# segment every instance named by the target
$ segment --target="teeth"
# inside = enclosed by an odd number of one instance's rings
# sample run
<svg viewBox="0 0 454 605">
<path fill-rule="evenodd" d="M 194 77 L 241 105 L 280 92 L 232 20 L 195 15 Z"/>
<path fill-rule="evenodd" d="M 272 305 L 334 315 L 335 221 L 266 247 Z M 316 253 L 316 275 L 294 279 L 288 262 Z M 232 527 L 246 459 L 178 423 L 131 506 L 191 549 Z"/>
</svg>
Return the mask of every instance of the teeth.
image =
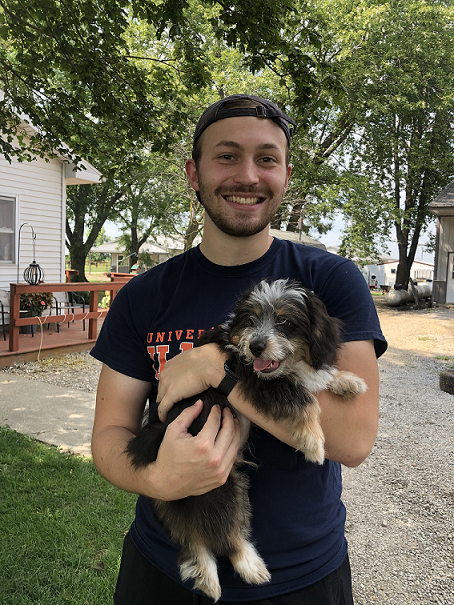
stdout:
<svg viewBox="0 0 454 605">
<path fill-rule="evenodd" d="M 231 202 L 237 203 L 245 205 L 252 205 L 257 204 L 260 198 L 256 197 L 246 197 L 230 196 L 226 196 L 226 199 Z"/>
</svg>

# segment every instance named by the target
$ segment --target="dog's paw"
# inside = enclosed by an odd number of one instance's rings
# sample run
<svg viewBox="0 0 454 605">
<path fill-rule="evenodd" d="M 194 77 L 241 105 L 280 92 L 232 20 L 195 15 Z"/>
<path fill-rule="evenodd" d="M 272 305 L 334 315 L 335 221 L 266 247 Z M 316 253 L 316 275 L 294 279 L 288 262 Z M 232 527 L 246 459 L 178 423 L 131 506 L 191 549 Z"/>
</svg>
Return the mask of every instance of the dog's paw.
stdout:
<svg viewBox="0 0 454 605">
<path fill-rule="evenodd" d="M 306 434 L 303 438 L 299 435 L 294 435 L 295 441 L 296 441 L 297 449 L 303 453 L 307 461 L 322 465 L 325 459 L 324 439 L 314 439 L 313 437 Z"/>
<path fill-rule="evenodd" d="M 364 394 L 367 390 L 367 386 L 364 380 L 363 380 L 351 372 L 339 371 L 334 375 L 333 380 L 329 383 L 328 388 L 332 393 L 338 395 L 347 400 L 353 400 L 357 395 Z"/>
<path fill-rule="evenodd" d="M 207 582 L 205 578 L 197 578 L 194 583 L 194 588 L 199 590 L 203 592 L 208 596 L 215 602 L 219 601 L 221 594 L 221 589 L 218 579 L 215 583 L 210 577 Z"/>
<path fill-rule="evenodd" d="M 235 570 L 242 578 L 246 582 L 250 584 L 264 584 L 270 581 L 271 576 L 263 560 L 258 553 L 253 545 L 249 542 L 245 540 L 242 544 L 240 551 L 231 557 L 232 564 Z"/>
<path fill-rule="evenodd" d="M 325 459 L 324 440 L 324 435 L 319 423 L 314 423 L 309 430 L 309 427 L 304 425 L 293 431 L 293 436 L 297 449 L 302 452 L 308 461 L 322 465 Z"/>
<path fill-rule="evenodd" d="M 325 441 L 324 434 L 319 421 L 320 413 L 320 406 L 315 400 L 313 404 L 307 405 L 302 416 L 297 419 L 294 418 L 289 425 L 295 444 L 296 449 L 302 452 L 308 461 L 322 465 L 325 459 L 324 443 Z"/>
<path fill-rule="evenodd" d="M 197 557 L 187 559 L 180 564 L 180 575 L 183 581 L 193 579 L 195 588 L 203 592 L 210 597 L 216 602 L 221 598 L 221 588 L 218 577 L 216 560 L 210 551 L 201 547 Z"/>
</svg>

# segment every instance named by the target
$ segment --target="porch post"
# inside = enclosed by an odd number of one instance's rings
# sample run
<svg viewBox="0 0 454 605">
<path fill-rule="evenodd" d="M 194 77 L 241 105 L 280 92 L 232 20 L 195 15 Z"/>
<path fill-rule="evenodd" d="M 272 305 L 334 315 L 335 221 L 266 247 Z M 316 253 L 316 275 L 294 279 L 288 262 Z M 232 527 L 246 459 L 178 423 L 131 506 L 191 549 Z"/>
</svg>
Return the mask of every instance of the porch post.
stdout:
<svg viewBox="0 0 454 605">
<path fill-rule="evenodd" d="M 10 314 L 9 337 L 9 351 L 14 352 L 19 350 L 19 326 L 16 326 L 16 320 L 20 318 L 20 294 L 16 293 L 16 284 L 10 284 Z"/>
</svg>

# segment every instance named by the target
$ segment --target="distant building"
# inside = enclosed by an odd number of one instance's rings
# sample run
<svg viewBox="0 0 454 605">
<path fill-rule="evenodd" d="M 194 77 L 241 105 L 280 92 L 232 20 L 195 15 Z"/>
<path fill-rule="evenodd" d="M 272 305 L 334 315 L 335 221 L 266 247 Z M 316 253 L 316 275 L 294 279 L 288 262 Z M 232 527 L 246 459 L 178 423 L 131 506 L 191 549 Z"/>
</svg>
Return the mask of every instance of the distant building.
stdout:
<svg viewBox="0 0 454 605">
<path fill-rule="evenodd" d="M 399 261 L 387 255 L 380 255 L 379 262 L 370 264 L 360 267 L 362 273 L 369 286 L 379 286 L 394 287 L 396 274 Z M 434 265 L 420 261 L 415 260 L 412 265 L 410 272 L 410 277 L 415 281 L 432 281 L 434 277 Z M 328 247 L 328 251 L 338 255 L 339 247 Z"/>
<path fill-rule="evenodd" d="M 275 229 L 270 229 L 270 234 L 277 239 L 288 240 L 304 245 L 312 246 L 326 250 L 326 248 L 324 244 L 302 233 L 302 234 L 296 233 L 298 232 L 283 231 Z"/>
<path fill-rule="evenodd" d="M 433 291 L 433 300 L 441 304 L 445 304 L 454 303 L 454 180 L 429 204 L 429 209 L 437 218 L 436 242 L 435 257 L 435 271 Z"/>
<path fill-rule="evenodd" d="M 370 286 L 377 282 L 378 287 L 382 286 L 393 287 L 396 281 L 396 275 L 399 262 L 398 260 L 391 259 L 377 264 L 367 265 L 361 270 L 366 280 Z M 434 274 L 434 265 L 418 261 L 414 261 L 410 271 L 410 276 L 413 280 L 418 282 L 427 281 L 432 281 Z"/>
<path fill-rule="evenodd" d="M 137 262 L 136 257 L 130 264 L 127 251 L 117 238 L 98 246 L 91 248 L 89 255 L 89 263 L 91 263 L 91 257 L 92 253 L 97 253 L 110 254 L 111 258 L 111 270 L 117 272 L 129 272 L 129 266 Z M 169 238 L 157 238 L 166 243 L 168 247 L 160 245 L 156 242 L 150 241 L 145 242 L 139 249 L 139 254 L 143 252 L 148 254 L 154 264 L 159 264 L 175 254 L 179 253 L 183 251 L 183 246 L 176 240 Z"/>
</svg>

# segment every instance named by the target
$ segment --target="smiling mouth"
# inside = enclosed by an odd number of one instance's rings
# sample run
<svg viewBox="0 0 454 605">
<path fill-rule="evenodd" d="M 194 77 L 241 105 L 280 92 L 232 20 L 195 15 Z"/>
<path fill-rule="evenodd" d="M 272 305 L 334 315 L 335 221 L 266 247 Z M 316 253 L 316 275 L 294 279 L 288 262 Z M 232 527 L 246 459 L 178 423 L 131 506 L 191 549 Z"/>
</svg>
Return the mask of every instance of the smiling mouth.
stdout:
<svg viewBox="0 0 454 605">
<path fill-rule="evenodd" d="M 264 198 L 260 197 L 245 197 L 232 195 L 230 196 L 224 196 L 224 197 L 228 202 L 232 202 L 238 204 L 250 206 L 253 205 L 263 202 Z"/>
<path fill-rule="evenodd" d="M 266 373 L 270 373 L 278 369 L 280 365 L 279 361 L 273 360 L 269 360 L 255 359 L 253 363 L 254 370 L 258 372 Z"/>
</svg>

